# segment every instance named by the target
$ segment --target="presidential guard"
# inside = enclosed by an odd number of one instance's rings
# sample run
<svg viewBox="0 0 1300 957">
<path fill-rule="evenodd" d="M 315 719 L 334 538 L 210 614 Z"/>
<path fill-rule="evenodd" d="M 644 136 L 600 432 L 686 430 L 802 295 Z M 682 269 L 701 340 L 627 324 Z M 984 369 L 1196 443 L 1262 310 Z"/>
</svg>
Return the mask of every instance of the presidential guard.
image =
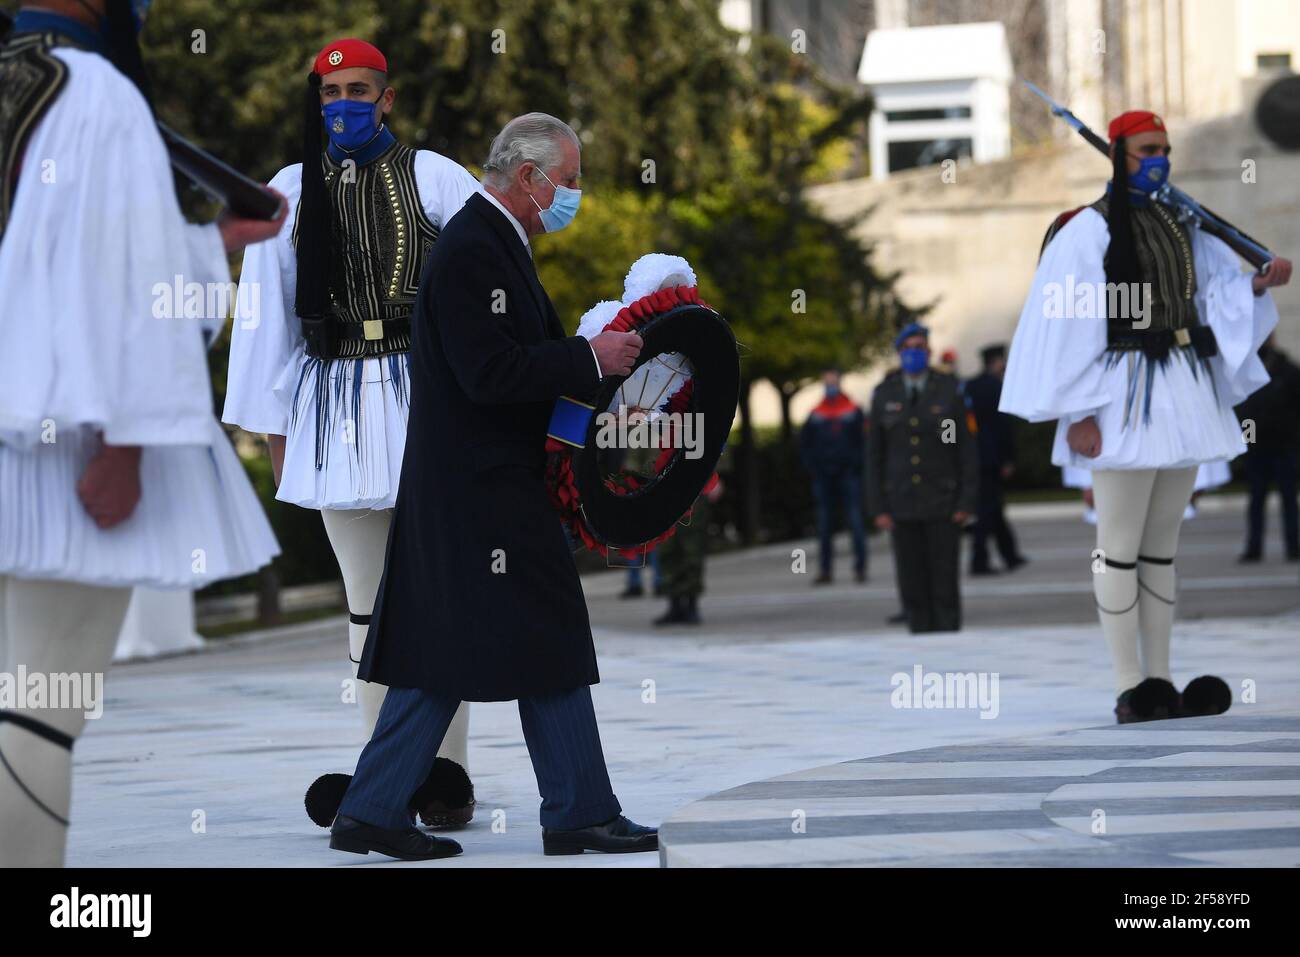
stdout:
<svg viewBox="0 0 1300 957">
<path fill-rule="evenodd" d="M 443 227 L 479 187 L 472 175 L 447 157 L 401 144 L 383 121 L 395 105 L 385 55 L 359 38 L 330 42 L 318 55 L 307 83 L 303 163 L 282 169 L 269 184 L 287 196 L 292 209 L 279 236 L 247 250 L 238 294 L 241 313 L 255 318 L 234 323 L 224 421 L 267 436 L 280 501 L 319 511 L 343 577 L 349 613 L 349 652 L 355 676 L 378 587 L 405 448 L 410 394 L 408 370 L 412 312 L 422 271 Z M 472 790 L 466 777 L 468 708 L 461 706 L 444 741 L 438 781 L 421 812 L 427 824 L 463 827 L 473 816 Z M 308 812 L 318 824 L 328 827 L 347 777 L 325 776 L 309 791 Z M 372 731 L 386 688 L 359 680 L 355 688 L 364 732 Z M 329 139 L 322 153 L 322 120 Z"/>
<path fill-rule="evenodd" d="M 1107 133 L 1113 174 L 1104 194 L 1092 204 L 1058 217 L 1051 227 L 1012 343 L 999 408 L 1031 421 L 1057 421 L 1052 463 L 1090 470 L 1097 521 L 1096 549 L 1088 556 L 1100 625 L 1113 663 L 1117 722 L 1220 713 L 1231 705 L 1230 687 L 1215 675 L 1196 678 L 1180 693 L 1171 682 L 1170 645 L 1176 600 L 1174 567 L 1181 523 L 1201 464 L 1227 461 L 1247 450 L 1233 408 L 1270 379 L 1257 352 L 1278 321 L 1268 289 L 1289 282 L 1292 263 L 1278 256 L 1262 272 L 1247 273 L 1227 243 L 1181 220 L 1158 194 L 1170 175 L 1170 141 L 1163 119 L 1154 113 L 1137 109 L 1114 118 Z M 1065 288 L 1076 292 L 1064 303 Z"/>
<path fill-rule="evenodd" d="M 969 572 L 974 576 L 996 574 L 989 560 L 989 539 L 993 539 L 1006 571 L 1013 571 L 1027 563 L 1018 548 L 1016 538 L 1006 517 L 1003 484 L 1014 472 L 1015 453 L 1012 417 L 998 410 L 1006 361 L 1006 346 L 995 343 L 981 350 L 982 373 L 964 384 L 963 391 L 975 421 L 979 468 L 979 490 L 976 522 L 972 530 L 972 550 Z"/>
<path fill-rule="evenodd" d="M 927 328 L 913 322 L 901 330 L 894 341 L 901 367 L 889 373 L 873 393 L 867 456 L 867 503 L 877 529 L 890 531 L 900 595 L 911 633 L 960 630 L 961 624 L 959 581 L 960 533 L 977 505 L 977 453 L 968 427 L 964 400 L 955 377 L 931 367 Z"/>
<path fill-rule="evenodd" d="M 153 115 L 137 36 L 147 4 L 125 0 L 87 0 L 79 4 L 27 0 L 0 52 L 0 334 L 6 369 L 0 380 L 0 674 L 22 680 L 18 701 L 0 693 L 0 868 L 58 866 L 63 862 L 71 801 L 72 750 L 98 697 L 135 586 L 189 589 L 254 572 L 279 551 L 247 474 L 213 414 L 206 348 L 226 319 L 224 308 L 207 315 L 173 289 L 225 290 L 230 281 L 226 254 L 276 234 L 284 215 L 265 222 L 226 215 L 212 225 L 187 224 L 176 197 L 169 156 Z M 61 691 L 54 697 L 25 694 L 36 687 Z"/>
</svg>

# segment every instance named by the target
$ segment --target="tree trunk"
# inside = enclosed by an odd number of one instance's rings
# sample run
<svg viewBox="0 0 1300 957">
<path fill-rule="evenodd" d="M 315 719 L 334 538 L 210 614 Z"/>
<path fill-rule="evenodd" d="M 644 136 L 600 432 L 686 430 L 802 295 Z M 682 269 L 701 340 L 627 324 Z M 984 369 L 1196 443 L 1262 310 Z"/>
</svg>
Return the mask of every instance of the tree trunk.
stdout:
<svg viewBox="0 0 1300 957">
<path fill-rule="evenodd" d="M 278 623 L 281 614 L 280 601 L 280 582 L 279 575 L 273 563 L 265 566 L 258 572 L 258 593 L 257 620 L 260 625 L 269 626 Z"/>
<path fill-rule="evenodd" d="M 780 397 L 781 419 L 781 433 L 783 446 L 788 450 L 792 447 L 794 436 L 791 415 L 791 404 L 794 393 L 783 386 L 779 390 Z"/>
</svg>

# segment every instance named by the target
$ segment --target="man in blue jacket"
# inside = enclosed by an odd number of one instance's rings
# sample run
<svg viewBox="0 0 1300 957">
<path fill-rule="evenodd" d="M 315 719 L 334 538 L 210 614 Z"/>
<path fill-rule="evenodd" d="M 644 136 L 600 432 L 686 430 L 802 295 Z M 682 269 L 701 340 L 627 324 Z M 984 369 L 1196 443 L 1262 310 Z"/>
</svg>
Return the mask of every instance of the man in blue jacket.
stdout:
<svg viewBox="0 0 1300 957">
<path fill-rule="evenodd" d="M 812 411 L 801 430 L 800 443 L 803 464 L 812 476 L 819 540 L 819 573 L 813 584 L 829 584 L 833 579 L 832 563 L 833 555 L 832 537 L 836 507 L 842 502 L 852 538 L 855 579 L 865 583 L 867 576 L 867 553 L 863 515 L 862 486 L 865 422 L 864 413 L 841 391 L 839 370 L 831 368 L 823 374 L 824 398 Z"/>
</svg>

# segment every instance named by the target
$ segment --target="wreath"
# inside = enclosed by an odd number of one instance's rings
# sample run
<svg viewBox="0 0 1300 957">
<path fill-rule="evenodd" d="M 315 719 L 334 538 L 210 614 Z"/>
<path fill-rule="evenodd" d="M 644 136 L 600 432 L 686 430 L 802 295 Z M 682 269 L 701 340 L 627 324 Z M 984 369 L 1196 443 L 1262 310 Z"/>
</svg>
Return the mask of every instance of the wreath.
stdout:
<svg viewBox="0 0 1300 957">
<path fill-rule="evenodd" d="M 676 533 L 678 522 L 689 516 L 694 498 L 717 483 L 716 464 L 734 413 L 739 374 L 734 338 L 724 319 L 702 301 L 694 285 L 659 289 L 621 308 L 602 331 L 639 332 L 647 343 L 629 377 L 606 377 L 594 405 L 561 398 L 547 442 L 547 486 L 550 499 L 574 542 L 608 558 L 613 553 L 632 560 L 653 549 Z M 598 416 L 622 390 L 623 384 L 648 362 L 658 361 L 670 343 L 680 343 L 680 354 L 691 360 L 689 369 L 671 367 L 670 385 L 685 376 L 685 381 L 666 397 L 649 400 L 653 410 L 670 416 L 660 434 L 667 438 L 647 474 L 621 467 L 611 471 L 598 467 L 594 438 Z M 685 461 L 676 440 L 679 416 L 701 410 L 697 378 L 701 368 L 718 369 L 716 387 L 710 391 L 715 418 L 725 415 L 725 422 L 705 431 L 704 470 L 694 461 Z M 563 438 L 557 425 L 566 404 L 584 409 Z"/>
</svg>

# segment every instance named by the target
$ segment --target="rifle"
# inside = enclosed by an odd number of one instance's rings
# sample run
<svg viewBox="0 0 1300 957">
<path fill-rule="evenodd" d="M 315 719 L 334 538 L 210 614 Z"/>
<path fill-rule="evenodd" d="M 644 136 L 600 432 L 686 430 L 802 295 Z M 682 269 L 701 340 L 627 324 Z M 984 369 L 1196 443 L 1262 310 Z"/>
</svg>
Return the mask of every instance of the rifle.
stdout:
<svg viewBox="0 0 1300 957">
<path fill-rule="evenodd" d="M 1197 228 L 1221 240 L 1262 274 L 1266 273 L 1275 256 L 1269 249 L 1171 184 L 1167 182 L 1152 194 L 1152 198 L 1171 209 L 1179 221 Z M 1047 103 L 1052 113 L 1066 122 L 1086 141 L 1104 155 L 1109 156 L 1110 150 L 1109 143 L 1090 129 L 1069 110 L 1058 104 L 1039 88 L 1029 81 L 1022 81 L 1032 92 Z"/>
<path fill-rule="evenodd" d="M 171 166 L 194 185 L 229 208 L 231 212 L 240 217 L 271 221 L 278 216 L 283 200 L 268 188 L 248 177 L 183 137 L 161 122 L 157 122 L 158 130 L 168 151 Z M 13 19 L 5 10 L 0 10 L 0 43 L 7 39 Z"/>
</svg>

